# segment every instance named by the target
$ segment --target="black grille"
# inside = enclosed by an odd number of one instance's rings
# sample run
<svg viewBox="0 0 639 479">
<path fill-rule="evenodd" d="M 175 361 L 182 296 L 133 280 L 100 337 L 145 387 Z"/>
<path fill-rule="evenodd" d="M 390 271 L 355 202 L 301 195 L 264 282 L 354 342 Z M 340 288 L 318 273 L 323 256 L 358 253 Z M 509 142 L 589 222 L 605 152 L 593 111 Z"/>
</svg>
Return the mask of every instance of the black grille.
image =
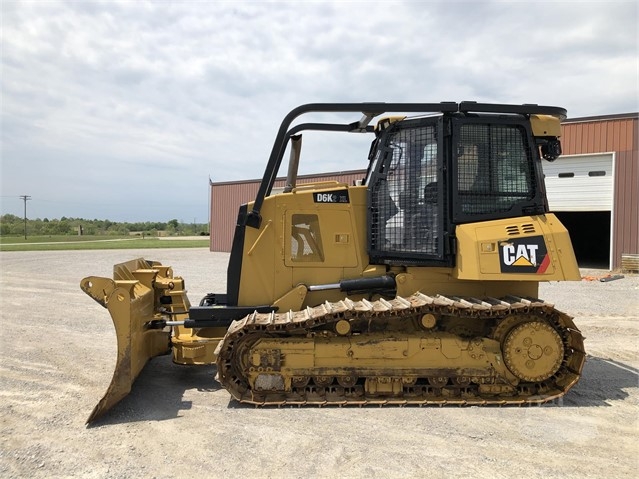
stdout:
<svg viewBox="0 0 639 479">
<path fill-rule="evenodd" d="M 382 166 L 378 171 L 378 180 L 371 187 L 371 247 L 386 257 L 392 257 L 396 254 L 403 255 L 408 254 L 412 257 L 437 254 L 439 233 L 438 203 L 440 196 L 438 189 L 438 161 L 436 124 L 409 128 L 396 129 L 385 143 L 385 159 Z"/>
<path fill-rule="evenodd" d="M 459 140 L 457 151 L 457 183 L 461 213 L 468 215 L 494 214 L 510 210 L 516 203 L 533 198 L 535 193 L 533 178 L 534 173 L 531 153 L 526 144 L 525 130 L 514 125 L 465 124 L 460 127 Z"/>
</svg>

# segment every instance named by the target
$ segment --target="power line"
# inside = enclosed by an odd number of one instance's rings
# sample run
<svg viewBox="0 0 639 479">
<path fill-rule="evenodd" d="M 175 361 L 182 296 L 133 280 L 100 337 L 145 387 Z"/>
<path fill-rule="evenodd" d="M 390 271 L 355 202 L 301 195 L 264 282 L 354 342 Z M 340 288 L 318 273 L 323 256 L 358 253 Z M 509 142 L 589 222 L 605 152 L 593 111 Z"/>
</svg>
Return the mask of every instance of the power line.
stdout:
<svg viewBox="0 0 639 479">
<path fill-rule="evenodd" d="M 31 196 L 27 195 L 21 195 L 20 198 L 23 199 L 24 203 L 24 235 L 25 241 L 27 238 L 27 200 L 31 200 Z"/>
</svg>

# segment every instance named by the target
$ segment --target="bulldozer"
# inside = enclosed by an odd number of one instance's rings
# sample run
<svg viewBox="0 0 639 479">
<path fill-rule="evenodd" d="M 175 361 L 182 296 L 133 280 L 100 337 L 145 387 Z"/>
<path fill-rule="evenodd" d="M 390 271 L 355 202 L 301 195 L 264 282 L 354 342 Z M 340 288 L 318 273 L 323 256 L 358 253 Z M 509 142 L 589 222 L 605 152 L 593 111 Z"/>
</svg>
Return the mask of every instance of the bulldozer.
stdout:
<svg viewBox="0 0 639 479">
<path fill-rule="evenodd" d="M 570 316 L 537 296 L 540 281 L 581 280 L 568 231 L 549 210 L 541 161 L 553 161 L 561 155 L 560 124 L 567 110 L 555 106 L 491 104 L 465 101 L 434 103 L 315 103 L 296 107 L 281 122 L 255 200 L 240 206 L 228 264 L 226 292 L 208 294 L 195 306 L 187 298 L 184 279 L 159 262 L 138 258 L 114 266 L 113 278 L 88 277 L 81 280 L 81 289 L 110 312 L 117 339 L 117 360 L 112 382 L 86 422 L 95 421 L 129 393 L 135 380 L 151 357 L 168 354 L 180 365 L 216 365 L 216 380 L 239 402 L 258 406 L 477 405 L 532 405 L 560 398 L 578 382 L 585 360 L 584 339 Z M 349 133 L 370 135 L 371 147 L 361 155 L 367 169 L 361 180 L 350 184 L 334 181 L 298 182 L 302 133 L 310 131 L 324 134 Z M 308 114 L 331 119 L 350 115 L 351 122 L 299 122 L 298 117 Z M 286 150 L 290 153 L 284 188 L 274 188 Z"/>
</svg>

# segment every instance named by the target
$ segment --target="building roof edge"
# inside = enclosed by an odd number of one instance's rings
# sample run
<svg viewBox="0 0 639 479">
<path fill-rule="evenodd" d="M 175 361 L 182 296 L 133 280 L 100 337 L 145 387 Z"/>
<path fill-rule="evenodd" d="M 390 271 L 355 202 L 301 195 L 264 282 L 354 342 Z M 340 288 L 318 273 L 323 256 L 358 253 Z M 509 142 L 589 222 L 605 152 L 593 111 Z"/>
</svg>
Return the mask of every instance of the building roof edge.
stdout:
<svg viewBox="0 0 639 479">
<path fill-rule="evenodd" d="M 635 119 L 639 118 L 639 112 L 631 112 L 627 113 L 604 115 L 600 115 L 583 117 L 569 118 L 562 121 L 562 124 L 596 121 L 620 120 L 621 119 Z"/>
</svg>

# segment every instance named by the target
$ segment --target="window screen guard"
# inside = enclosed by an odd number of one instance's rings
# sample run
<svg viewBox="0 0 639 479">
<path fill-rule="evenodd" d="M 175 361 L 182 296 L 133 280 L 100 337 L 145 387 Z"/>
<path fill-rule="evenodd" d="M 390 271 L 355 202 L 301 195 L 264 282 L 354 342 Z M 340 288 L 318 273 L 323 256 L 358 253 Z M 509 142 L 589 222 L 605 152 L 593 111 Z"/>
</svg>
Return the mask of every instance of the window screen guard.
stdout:
<svg viewBox="0 0 639 479">
<path fill-rule="evenodd" d="M 441 174 L 441 166 L 442 156 L 439 150 L 439 122 L 435 119 L 430 121 L 403 122 L 401 126 L 392 128 L 386 133 L 380 158 L 371 177 L 372 182 L 369 186 L 369 202 L 370 248 L 371 258 L 375 261 L 390 262 L 394 259 L 418 263 L 425 261 L 442 259 L 443 201 Z"/>
<path fill-rule="evenodd" d="M 515 124 L 495 124 L 485 121 L 464 120 L 455 127 L 453 159 L 454 207 L 453 221 L 456 223 L 503 217 L 520 216 L 526 208 L 534 207 L 536 203 L 535 170 L 533 151 L 525 127 Z"/>
</svg>

